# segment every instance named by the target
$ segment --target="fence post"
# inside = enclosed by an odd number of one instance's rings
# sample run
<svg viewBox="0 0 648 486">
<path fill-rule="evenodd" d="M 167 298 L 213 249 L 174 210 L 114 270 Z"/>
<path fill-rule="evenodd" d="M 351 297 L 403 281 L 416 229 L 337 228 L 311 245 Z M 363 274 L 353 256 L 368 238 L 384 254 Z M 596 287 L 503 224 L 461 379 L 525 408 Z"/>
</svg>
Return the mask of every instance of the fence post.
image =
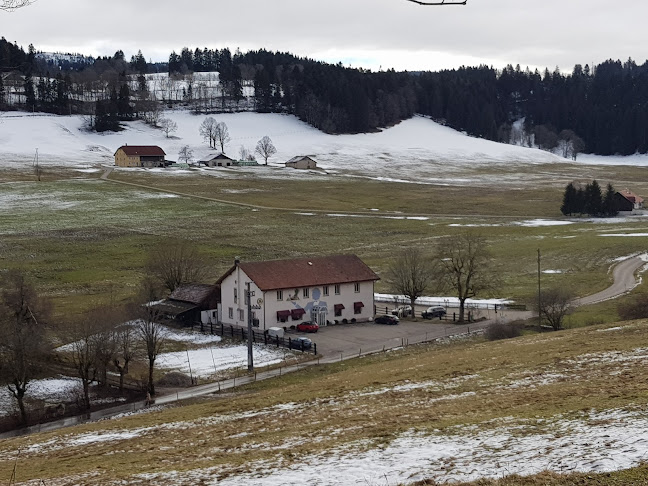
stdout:
<svg viewBox="0 0 648 486">
<path fill-rule="evenodd" d="M 456 314 L 457 313 L 453 312 L 453 322 L 457 321 L 456 320 Z"/>
<path fill-rule="evenodd" d="M 232 338 L 234 338 L 234 329 L 233 325 L 230 325 L 231 335 Z"/>
<path fill-rule="evenodd" d="M 317 351 L 317 343 L 313 343 L 314 350 L 314 354 L 316 355 L 318 354 Z M 318 363 L 319 365 L 319 361 L 318 359 Z"/>
<path fill-rule="evenodd" d="M 268 334 L 264 333 L 264 343 L 265 345 L 269 344 L 267 342 L 267 335 Z"/>
</svg>

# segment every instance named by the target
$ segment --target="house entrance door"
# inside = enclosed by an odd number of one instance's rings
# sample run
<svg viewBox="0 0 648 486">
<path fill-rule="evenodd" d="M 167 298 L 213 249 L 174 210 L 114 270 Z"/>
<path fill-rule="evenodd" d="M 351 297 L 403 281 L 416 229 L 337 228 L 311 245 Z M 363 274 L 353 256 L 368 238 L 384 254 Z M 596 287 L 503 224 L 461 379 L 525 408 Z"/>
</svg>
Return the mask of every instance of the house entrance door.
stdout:
<svg viewBox="0 0 648 486">
<path fill-rule="evenodd" d="M 311 321 L 321 327 L 325 326 L 327 325 L 326 312 L 326 307 L 314 306 L 311 312 Z"/>
</svg>

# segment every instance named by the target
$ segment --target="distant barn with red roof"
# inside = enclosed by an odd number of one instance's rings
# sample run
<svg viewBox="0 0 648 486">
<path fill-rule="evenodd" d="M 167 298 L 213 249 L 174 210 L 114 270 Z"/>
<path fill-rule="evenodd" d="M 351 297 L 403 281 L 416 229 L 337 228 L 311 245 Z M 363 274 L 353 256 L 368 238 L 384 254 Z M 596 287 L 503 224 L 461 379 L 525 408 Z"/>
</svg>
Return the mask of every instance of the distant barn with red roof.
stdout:
<svg viewBox="0 0 648 486">
<path fill-rule="evenodd" d="M 631 211 L 636 210 L 643 209 L 643 205 L 644 199 L 627 189 L 621 190 L 623 191 L 618 191 L 615 195 L 615 203 L 618 211 Z"/>
<path fill-rule="evenodd" d="M 119 148 L 115 153 L 115 165 L 121 167 L 161 167 L 165 166 L 165 152 L 159 146 L 147 146 L 125 145 Z"/>
</svg>

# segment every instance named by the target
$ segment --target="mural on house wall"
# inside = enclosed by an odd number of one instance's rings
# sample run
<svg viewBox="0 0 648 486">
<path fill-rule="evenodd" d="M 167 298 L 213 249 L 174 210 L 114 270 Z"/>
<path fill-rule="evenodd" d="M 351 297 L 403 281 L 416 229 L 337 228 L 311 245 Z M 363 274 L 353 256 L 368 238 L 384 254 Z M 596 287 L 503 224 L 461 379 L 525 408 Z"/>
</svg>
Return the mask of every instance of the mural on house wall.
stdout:
<svg viewBox="0 0 648 486">
<path fill-rule="evenodd" d="M 319 288 L 312 288 L 312 299 L 303 307 L 294 301 L 299 299 L 291 299 L 294 306 L 298 309 L 302 309 L 306 318 L 310 318 L 311 322 L 316 323 L 321 326 L 325 326 L 327 324 L 328 306 L 327 302 L 320 300 L 321 292 Z M 299 294 L 298 289 L 296 289 L 296 296 Z"/>
</svg>

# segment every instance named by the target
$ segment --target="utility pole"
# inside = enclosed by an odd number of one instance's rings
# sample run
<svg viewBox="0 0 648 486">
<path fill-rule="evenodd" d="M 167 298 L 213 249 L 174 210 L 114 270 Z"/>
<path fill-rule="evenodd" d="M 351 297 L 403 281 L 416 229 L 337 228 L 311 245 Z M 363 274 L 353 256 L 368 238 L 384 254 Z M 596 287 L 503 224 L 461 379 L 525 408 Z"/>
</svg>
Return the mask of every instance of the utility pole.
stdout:
<svg viewBox="0 0 648 486">
<path fill-rule="evenodd" d="M 248 335 L 247 343 L 248 347 L 248 372 L 254 372 L 253 355 L 253 343 L 252 310 L 251 297 L 250 282 L 246 282 L 246 287 L 247 311 Z"/>
<path fill-rule="evenodd" d="M 542 324 L 541 303 L 541 254 L 540 249 L 537 250 L 538 258 L 537 256 L 538 266 L 538 324 L 540 329 Z"/>
</svg>

